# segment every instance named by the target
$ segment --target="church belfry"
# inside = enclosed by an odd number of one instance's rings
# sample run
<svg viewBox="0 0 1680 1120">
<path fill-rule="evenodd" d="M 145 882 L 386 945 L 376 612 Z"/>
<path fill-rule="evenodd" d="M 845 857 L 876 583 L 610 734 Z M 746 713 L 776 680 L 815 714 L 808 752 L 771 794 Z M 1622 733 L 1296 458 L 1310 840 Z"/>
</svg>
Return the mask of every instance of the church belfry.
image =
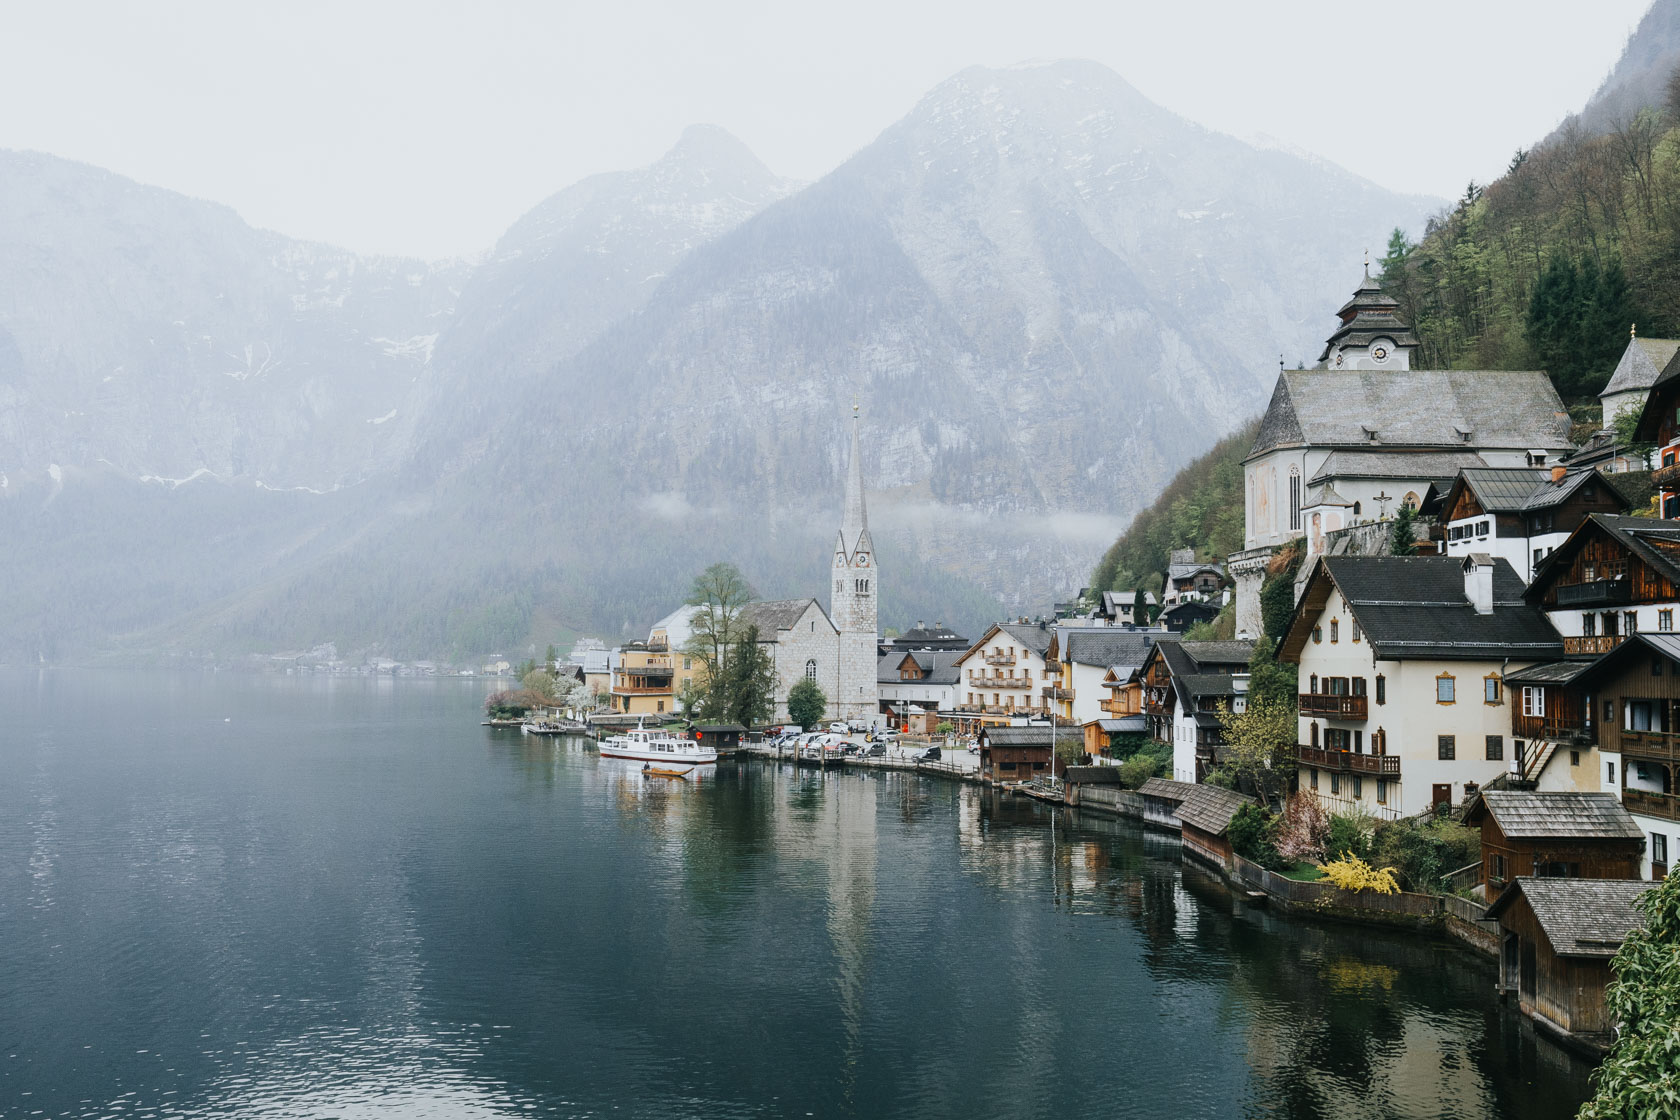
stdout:
<svg viewBox="0 0 1680 1120">
<path fill-rule="evenodd" d="M 1407 370 L 1418 343 L 1411 327 L 1400 318 L 1398 301 L 1383 292 L 1380 283 L 1371 277 L 1367 262 L 1362 281 L 1351 298 L 1338 312 L 1339 325 L 1328 340 L 1319 360 L 1319 368 L 1339 369 Z"/>
<path fill-rule="evenodd" d="M 878 716 L 876 675 L 878 578 L 864 495 L 858 411 L 856 404 L 854 410 L 842 524 L 837 537 L 832 565 L 833 587 L 830 616 L 838 632 L 838 695 L 830 698 L 830 712 L 839 719 L 870 721 Z"/>
</svg>

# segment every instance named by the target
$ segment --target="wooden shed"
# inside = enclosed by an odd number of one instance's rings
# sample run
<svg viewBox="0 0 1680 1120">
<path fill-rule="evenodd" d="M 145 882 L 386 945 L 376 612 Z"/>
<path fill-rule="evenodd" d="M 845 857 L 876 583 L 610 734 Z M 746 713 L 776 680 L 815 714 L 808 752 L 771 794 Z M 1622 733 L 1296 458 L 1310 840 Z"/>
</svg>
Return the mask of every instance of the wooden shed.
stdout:
<svg viewBox="0 0 1680 1120">
<path fill-rule="evenodd" d="M 1146 780 L 1138 791 L 1143 801 L 1143 819 L 1145 824 L 1178 833 L 1182 831 L 1182 825 L 1177 816 L 1177 810 L 1196 784 L 1158 777 Z"/>
<path fill-rule="evenodd" d="M 1119 768 L 1114 766 L 1094 765 L 1084 766 L 1066 766 L 1062 775 L 1066 786 L 1065 799 L 1069 805 L 1077 806 L 1080 802 L 1081 788 L 1088 786 L 1103 786 L 1117 789 L 1120 785 Z"/>
<path fill-rule="evenodd" d="M 1037 776 L 1047 776 L 1053 773 L 1053 729 L 1047 726 L 986 727 L 979 734 L 981 780 L 996 783 L 1028 781 Z M 1071 732 L 1057 732 L 1065 739 Z"/>
<path fill-rule="evenodd" d="M 1645 839 L 1643 831 L 1612 794 L 1599 793 L 1484 790 L 1467 815 L 1466 824 L 1481 826 L 1482 876 L 1486 900 L 1494 901 L 1517 876 L 1625 880 L 1639 878 Z"/>
<path fill-rule="evenodd" d="M 1176 811 L 1181 827 L 1183 841 L 1188 850 L 1222 867 L 1229 868 L 1232 864 L 1233 851 L 1226 831 L 1232 818 L 1243 805 L 1253 803 L 1251 798 L 1232 790 L 1204 784 L 1193 784 Z"/>
<path fill-rule="evenodd" d="M 1515 994 L 1520 1011 L 1562 1038 L 1597 1050 L 1607 1045 L 1613 1031 L 1605 1003 L 1605 990 L 1611 979 L 1610 960 L 1630 931 L 1642 925 L 1642 916 L 1633 905 L 1654 883 L 1636 880 L 1577 879 L 1516 877 L 1486 914 L 1501 925 L 1500 992 Z"/>
<path fill-rule="evenodd" d="M 735 754 L 739 749 L 745 729 L 739 725 L 728 724 L 726 725 L 696 725 L 693 729 L 693 737 L 698 741 L 715 749 L 720 756 Z"/>
</svg>

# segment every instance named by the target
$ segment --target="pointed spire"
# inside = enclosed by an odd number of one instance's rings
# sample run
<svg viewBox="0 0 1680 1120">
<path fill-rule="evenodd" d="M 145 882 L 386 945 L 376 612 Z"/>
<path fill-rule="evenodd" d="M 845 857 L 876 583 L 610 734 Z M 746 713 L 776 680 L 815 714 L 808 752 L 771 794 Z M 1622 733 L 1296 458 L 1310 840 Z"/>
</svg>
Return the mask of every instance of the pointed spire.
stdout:
<svg viewBox="0 0 1680 1120">
<path fill-rule="evenodd" d="M 858 541 L 867 530 L 867 515 L 863 489 L 859 426 L 859 407 L 854 399 L 850 455 L 845 497 L 842 538 L 850 549 L 855 549 Z"/>
<path fill-rule="evenodd" d="M 1637 338 L 1636 323 L 1630 323 L 1630 341 Z"/>
</svg>

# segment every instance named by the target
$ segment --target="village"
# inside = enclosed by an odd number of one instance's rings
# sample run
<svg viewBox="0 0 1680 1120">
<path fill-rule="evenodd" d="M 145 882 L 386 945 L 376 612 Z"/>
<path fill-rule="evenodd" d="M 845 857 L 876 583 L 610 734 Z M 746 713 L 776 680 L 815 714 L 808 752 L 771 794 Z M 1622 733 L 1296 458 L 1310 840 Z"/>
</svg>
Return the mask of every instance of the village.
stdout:
<svg viewBox="0 0 1680 1120">
<path fill-rule="evenodd" d="M 1604 1005 L 1610 958 L 1640 918 L 1633 901 L 1665 877 L 1680 825 L 1680 341 L 1630 337 L 1604 390 L 1597 424 L 1574 423 L 1545 372 L 1412 369 L 1418 339 L 1367 268 L 1312 369 L 1282 370 L 1244 466 L 1244 550 L 1224 557 L 1175 548 L 1161 584 L 1081 593 L 1040 616 L 1002 619 L 970 638 L 936 621 L 882 637 L 856 411 L 830 600 L 689 601 L 619 648 L 588 640 L 550 666 L 573 700 L 566 714 L 600 728 L 692 717 L 708 666 L 696 629 L 715 639 L 720 609 L 736 638 L 749 632 L 774 676 L 762 726 L 709 725 L 718 741 L 779 753 L 796 733 L 834 730 L 946 749 L 875 757 L 832 735 L 835 761 L 922 768 L 1080 810 L 1122 814 L 1181 835 L 1185 855 L 1213 868 L 1249 903 L 1438 931 L 1497 958 L 1497 987 L 1541 1028 L 1587 1053 L 1602 1052 L 1614 1033 Z"/>
</svg>

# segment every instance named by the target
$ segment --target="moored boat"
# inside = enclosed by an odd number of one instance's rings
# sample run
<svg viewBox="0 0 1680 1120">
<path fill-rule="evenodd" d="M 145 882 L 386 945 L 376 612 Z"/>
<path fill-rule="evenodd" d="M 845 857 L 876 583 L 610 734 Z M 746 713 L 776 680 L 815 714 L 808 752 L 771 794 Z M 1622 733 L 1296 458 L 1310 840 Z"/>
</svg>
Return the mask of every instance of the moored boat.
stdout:
<svg viewBox="0 0 1680 1120">
<path fill-rule="evenodd" d="M 679 767 L 667 766 L 656 766 L 651 763 L 646 763 L 643 768 L 643 773 L 650 777 L 682 779 L 687 777 L 690 772 L 696 767 L 692 766 Z"/>
<path fill-rule="evenodd" d="M 633 730 L 601 740 L 598 750 L 602 756 L 677 765 L 698 765 L 712 763 L 718 759 L 716 749 L 701 742 L 676 737 L 662 730 L 650 730 L 639 727 Z"/>
</svg>

